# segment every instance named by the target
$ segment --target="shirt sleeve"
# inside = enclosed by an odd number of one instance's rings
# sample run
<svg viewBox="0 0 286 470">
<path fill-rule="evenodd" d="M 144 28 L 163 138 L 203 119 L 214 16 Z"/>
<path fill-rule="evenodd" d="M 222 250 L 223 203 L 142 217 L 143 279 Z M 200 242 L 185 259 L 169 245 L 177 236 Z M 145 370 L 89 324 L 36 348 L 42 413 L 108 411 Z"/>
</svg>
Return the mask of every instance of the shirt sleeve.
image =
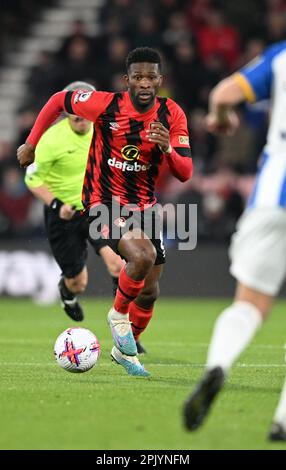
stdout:
<svg viewBox="0 0 286 470">
<path fill-rule="evenodd" d="M 254 102 L 270 98 L 273 79 L 273 61 L 275 58 L 281 51 L 286 49 L 286 43 L 280 43 L 266 49 L 264 53 L 245 66 L 240 71 L 233 75 L 234 79 L 238 82 L 245 92 L 246 97 L 249 102 Z"/>
<path fill-rule="evenodd" d="M 45 184 L 45 180 L 51 169 L 56 159 L 54 149 L 53 151 L 52 147 L 49 142 L 48 136 L 45 133 L 40 140 L 37 146 L 35 153 L 35 159 L 34 163 L 27 168 L 25 178 L 25 182 L 28 187 L 36 188 Z"/>
<path fill-rule="evenodd" d="M 77 115 L 93 122 L 95 122 L 107 107 L 110 103 L 115 93 L 97 91 L 93 91 L 89 92 L 79 90 L 74 92 L 67 92 L 66 94 L 64 103 L 65 109 L 69 114 Z"/>
<path fill-rule="evenodd" d="M 79 91 L 71 92 L 62 91 L 54 94 L 44 106 L 41 110 L 27 139 L 27 142 L 36 147 L 40 138 L 52 123 L 61 115 L 62 111 L 66 111 L 71 114 L 74 114 L 87 119 L 93 122 L 95 122 L 98 117 L 109 103 L 114 95 L 114 93 L 102 92 L 92 91 L 94 92 L 86 92 L 78 90 Z"/>
<path fill-rule="evenodd" d="M 170 128 L 170 143 L 172 147 L 180 156 L 190 158 L 191 156 L 191 152 L 189 139 L 189 135 L 187 121 L 184 111 L 177 105 L 174 108 L 172 115 L 172 120 Z"/>
<path fill-rule="evenodd" d="M 192 162 L 187 121 L 185 114 L 181 108 L 173 102 L 174 106 L 171 116 L 170 137 L 170 143 L 172 147 L 172 150 L 170 154 L 166 154 L 169 167 L 172 174 L 178 179 L 183 182 L 191 178 L 193 171 L 193 164 Z"/>
</svg>

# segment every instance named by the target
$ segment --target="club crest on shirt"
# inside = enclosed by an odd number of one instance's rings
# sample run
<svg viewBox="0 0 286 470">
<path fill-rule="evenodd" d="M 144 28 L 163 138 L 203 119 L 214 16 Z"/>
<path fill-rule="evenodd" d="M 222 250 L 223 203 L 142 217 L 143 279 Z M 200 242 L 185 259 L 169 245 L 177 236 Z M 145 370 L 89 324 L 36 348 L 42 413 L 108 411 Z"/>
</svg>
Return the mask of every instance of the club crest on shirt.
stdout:
<svg viewBox="0 0 286 470">
<path fill-rule="evenodd" d="M 78 99 L 79 99 L 80 102 L 84 102 L 88 100 L 90 97 L 92 93 L 92 91 L 90 92 L 85 92 L 80 94 Z"/>
<path fill-rule="evenodd" d="M 114 223 L 115 225 L 121 228 L 124 228 L 126 225 L 126 219 L 124 217 L 120 217 L 116 219 L 115 218 Z"/>
<path fill-rule="evenodd" d="M 121 150 L 121 154 L 124 159 L 128 161 L 131 161 L 138 160 L 140 156 L 140 151 L 138 147 L 134 145 L 125 145 Z"/>
<path fill-rule="evenodd" d="M 74 97 L 74 104 L 76 104 L 79 102 L 77 101 L 83 102 L 87 101 L 90 97 L 92 93 L 93 92 L 89 92 L 78 90 L 75 96 Z"/>
</svg>

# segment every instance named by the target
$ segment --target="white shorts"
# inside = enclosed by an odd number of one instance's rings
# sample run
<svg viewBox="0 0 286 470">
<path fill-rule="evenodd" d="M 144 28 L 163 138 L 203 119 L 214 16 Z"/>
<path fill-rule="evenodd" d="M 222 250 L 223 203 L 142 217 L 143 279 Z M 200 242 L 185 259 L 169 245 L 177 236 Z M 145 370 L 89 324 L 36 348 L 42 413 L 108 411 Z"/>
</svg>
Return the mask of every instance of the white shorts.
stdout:
<svg viewBox="0 0 286 470">
<path fill-rule="evenodd" d="M 229 252 L 231 261 L 230 272 L 237 280 L 248 287 L 268 295 L 275 296 L 279 291 L 286 275 L 286 210 L 278 208 L 250 208 L 245 210 L 238 222 L 237 229 L 232 238 Z"/>
</svg>

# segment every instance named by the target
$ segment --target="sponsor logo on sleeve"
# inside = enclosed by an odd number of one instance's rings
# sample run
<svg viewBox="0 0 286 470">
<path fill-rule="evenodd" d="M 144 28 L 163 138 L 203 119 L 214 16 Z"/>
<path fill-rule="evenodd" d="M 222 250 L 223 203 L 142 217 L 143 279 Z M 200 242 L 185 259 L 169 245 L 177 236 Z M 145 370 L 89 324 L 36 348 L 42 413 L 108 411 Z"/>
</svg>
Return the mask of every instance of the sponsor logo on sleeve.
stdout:
<svg viewBox="0 0 286 470">
<path fill-rule="evenodd" d="M 182 145 L 189 145 L 189 137 L 187 136 L 179 136 L 179 143 Z"/>
</svg>

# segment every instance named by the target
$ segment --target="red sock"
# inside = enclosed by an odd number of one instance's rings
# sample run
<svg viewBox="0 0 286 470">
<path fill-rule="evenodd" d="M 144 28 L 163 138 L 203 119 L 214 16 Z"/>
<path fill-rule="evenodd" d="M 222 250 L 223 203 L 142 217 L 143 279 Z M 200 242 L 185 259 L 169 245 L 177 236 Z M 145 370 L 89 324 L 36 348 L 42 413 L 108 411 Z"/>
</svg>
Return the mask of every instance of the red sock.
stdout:
<svg viewBox="0 0 286 470">
<path fill-rule="evenodd" d="M 129 304 L 137 297 L 144 285 L 145 280 L 136 281 L 127 275 L 124 267 L 120 273 L 118 283 L 118 287 L 115 298 L 114 305 L 115 310 L 123 314 L 128 313 L 129 308 Z"/>
<path fill-rule="evenodd" d="M 129 319 L 132 323 L 132 329 L 135 340 L 136 341 L 138 341 L 140 335 L 146 328 L 148 324 L 152 317 L 154 308 L 153 306 L 151 309 L 144 309 L 140 307 L 134 302 L 132 302 L 129 306 Z"/>
</svg>

